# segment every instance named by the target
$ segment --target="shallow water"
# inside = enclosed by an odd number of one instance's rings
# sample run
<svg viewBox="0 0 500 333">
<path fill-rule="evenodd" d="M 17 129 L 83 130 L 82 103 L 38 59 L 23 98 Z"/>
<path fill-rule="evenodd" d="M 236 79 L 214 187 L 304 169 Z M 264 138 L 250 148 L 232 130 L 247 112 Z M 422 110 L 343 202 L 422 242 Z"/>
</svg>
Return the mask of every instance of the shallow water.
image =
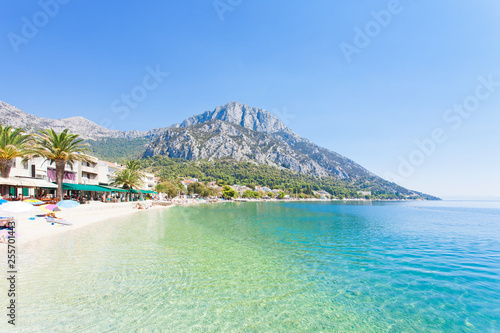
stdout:
<svg viewBox="0 0 500 333">
<path fill-rule="evenodd" d="M 20 255 L 18 290 L 18 329 L 24 332 L 46 332 L 185 331 L 306 332 L 500 332 L 500 207 L 496 204 L 445 202 L 414 202 L 410 203 L 259 203 L 221 204 L 145 212 L 117 221 L 106 222 L 26 245 Z"/>
</svg>

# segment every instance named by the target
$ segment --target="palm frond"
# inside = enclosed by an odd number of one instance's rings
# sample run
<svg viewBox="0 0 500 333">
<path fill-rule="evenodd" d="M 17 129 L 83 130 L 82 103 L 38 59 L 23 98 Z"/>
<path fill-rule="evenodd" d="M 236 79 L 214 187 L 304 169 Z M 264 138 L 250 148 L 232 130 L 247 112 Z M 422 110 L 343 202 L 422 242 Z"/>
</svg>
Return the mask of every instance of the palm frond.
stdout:
<svg viewBox="0 0 500 333">
<path fill-rule="evenodd" d="M 90 162 L 93 160 L 85 154 L 90 151 L 87 143 L 76 134 L 68 133 L 68 129 L 64 130 L 59 134 L 52 129 L 40 130 L 35 136 L 35 140 L 37 145 L 34 149 L 34 155 L 43 157 L 52 163 L 57 160 L 62 160 L 70 164 L 76 161 L 85 161 Z"/>
</svg>

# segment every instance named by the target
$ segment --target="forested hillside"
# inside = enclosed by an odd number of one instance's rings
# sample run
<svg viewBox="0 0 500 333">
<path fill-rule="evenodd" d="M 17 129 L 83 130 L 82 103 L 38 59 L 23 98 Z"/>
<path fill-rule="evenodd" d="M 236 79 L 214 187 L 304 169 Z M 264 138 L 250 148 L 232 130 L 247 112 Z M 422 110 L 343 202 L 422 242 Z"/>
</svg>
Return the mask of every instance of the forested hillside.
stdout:
<svg viewBox="0 0 500 333">
<path fill-rule="evenodd" d="M 86 140 L 89 144 L 93 154 L 100 159 L 111 162 L 115 162 L 122 163 L 128 160 L 136 159 L 143 154 L 145 147 L 150 140 L 150 139 L 143 137 L 130 139 L 124 138 L 103 138 L 95 140 Z"/>
<path fill-rule="evenodd" d="M 140 160 L 141 166 L 165 179 L 174 179 L 178 177 L 192 177 L 197 178 L 201 181 L 217 181 L 221 183 L 246 185 L 250 184 L 264 186 L 274 189 L 280 189 L 290 194 L 296 194 L 300 193 L 309 194 L 317 190 L 324 190 L 340 198 L 356 198 L 365 196 L 358 195 L 357 190 L 372 191 L 372 198 L 389 199 L 417 198 L 438 199 L 417 192 L 413 192 L 398 186 L 399 192 L 392 192 L 386 189 L 382 185 L 377 183 L 377 178 L 356 183 L 352 183 L 348 181 L 336 179 L 332 177 L 319 177 L 311 175 L 307 175 L 286 169 L 280 169 L 265 165 L 259 165 L 248 162 L 239 162 L 229 159 L 225 159 L 214 161 L 201 161 L 195 162 L 182 159 L 175 159 L 162 156 L 147 157 Z"/>
</svg>

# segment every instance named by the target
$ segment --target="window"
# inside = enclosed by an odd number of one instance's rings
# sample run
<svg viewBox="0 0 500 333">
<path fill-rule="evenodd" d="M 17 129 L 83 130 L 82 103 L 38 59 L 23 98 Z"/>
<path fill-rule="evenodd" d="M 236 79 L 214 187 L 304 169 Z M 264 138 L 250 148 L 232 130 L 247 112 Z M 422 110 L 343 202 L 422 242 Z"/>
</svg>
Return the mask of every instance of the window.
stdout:
<svg viewBox="0 0 500 333">
<path fill-rule="evenodd" d="M 24 162 L 26 163 L 23 163 L 23 169 L 26 169 L 27 171 L 28 167 L 28 162 Z"/>
</svg>

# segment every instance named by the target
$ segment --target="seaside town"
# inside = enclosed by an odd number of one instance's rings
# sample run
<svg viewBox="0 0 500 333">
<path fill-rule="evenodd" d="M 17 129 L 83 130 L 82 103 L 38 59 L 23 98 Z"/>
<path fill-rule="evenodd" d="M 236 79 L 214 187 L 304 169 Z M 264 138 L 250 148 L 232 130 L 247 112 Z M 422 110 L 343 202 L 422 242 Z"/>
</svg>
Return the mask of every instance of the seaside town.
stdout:
<svg viewBox="0 0 500 333">
<path fill-rule="evenodd" d="M 203 183 L 196 178 L 178 179 L 179 187 L 176 196 L 170 196 L 163 191 L 161 178 L 147 172 L 141 172 L 140 186 L 136 188 L 126 189 L 114 186 L 117 174 L 126 169 L 125 165 L 104 161 L 89 155 L 85 155 L 88 161 L 77 162 L 65 166 L 63 178 L 63 198 L 76 200 L 81 204 L 95 201 L 106 202 L 118 202 L 144 200 L 167 201 L 174 199 L 178 202 L 189 202 L 193 200 L 207 199 L 211 202 L 221 200 L 235 200 L 240 201 L 282 199 L 290 199 L 290 195 L 286 194 L 281 190 L 257 185 L 221 185 L 215 181 Z M 13 160 L 12 166 L 9 178 L 0 178 L 0 184 L 2 188 L 3 200 L 14 201 L 36 199 L 50 203 L 57 204 L 57 194 L 56 173 L 55 166 L 50 164 L 46 159 L 38 157 L 25 161 L 19 157 Z M 331 199 L 331 194 L 323 190 L 314 192 L 315 199 Z M 205 197 L 201 195 L 197 189 L 197 184 L 211 189 L 210 196 Z M 361 195 L 370 195 L 370 192 L 362 191 Z M 126 196 L 131 193 L 130 199 Z"/>
<path fill-rule="evenodd" d="M 0 180 L 0 242 L 7 243 L 9 238 L 13 233 L 12 226 L 15 220 L 20 221 L 18 231 L 22 230 L 22 241 L 26 242 L 53 233 L 52 226 L 71 226 L 77 228 L 109 218 L 115 218 L 136 211 L 154 208 L 228 201 L 262 201 L 300 199 L 319 200 L 329 200 L 333 198 L 327 191 L 315 191 L 309 195 L 299 193 L 292 198 L 282 190 L 251 184 L 244 185 L 228 184 L 222 180 L 205 182 L 200 181 L 196 178 L 178 177 L 174 179 L 163 179 L 143 170 L 138 160 L 131 160 L 122 165 L 102 160 L 88 154 L 88 146 L 78 135 L 69 134 L 67 129 L 58 134 L 53 130 L 46 130 L 34 135 L 23 133 L 22 128 L 0 127 L 2 138 L 2 154 L 0 158 L 2 173 Z M 370 193 L 360 193 L 360 195 L 370 195 Z"/>
</svg>

